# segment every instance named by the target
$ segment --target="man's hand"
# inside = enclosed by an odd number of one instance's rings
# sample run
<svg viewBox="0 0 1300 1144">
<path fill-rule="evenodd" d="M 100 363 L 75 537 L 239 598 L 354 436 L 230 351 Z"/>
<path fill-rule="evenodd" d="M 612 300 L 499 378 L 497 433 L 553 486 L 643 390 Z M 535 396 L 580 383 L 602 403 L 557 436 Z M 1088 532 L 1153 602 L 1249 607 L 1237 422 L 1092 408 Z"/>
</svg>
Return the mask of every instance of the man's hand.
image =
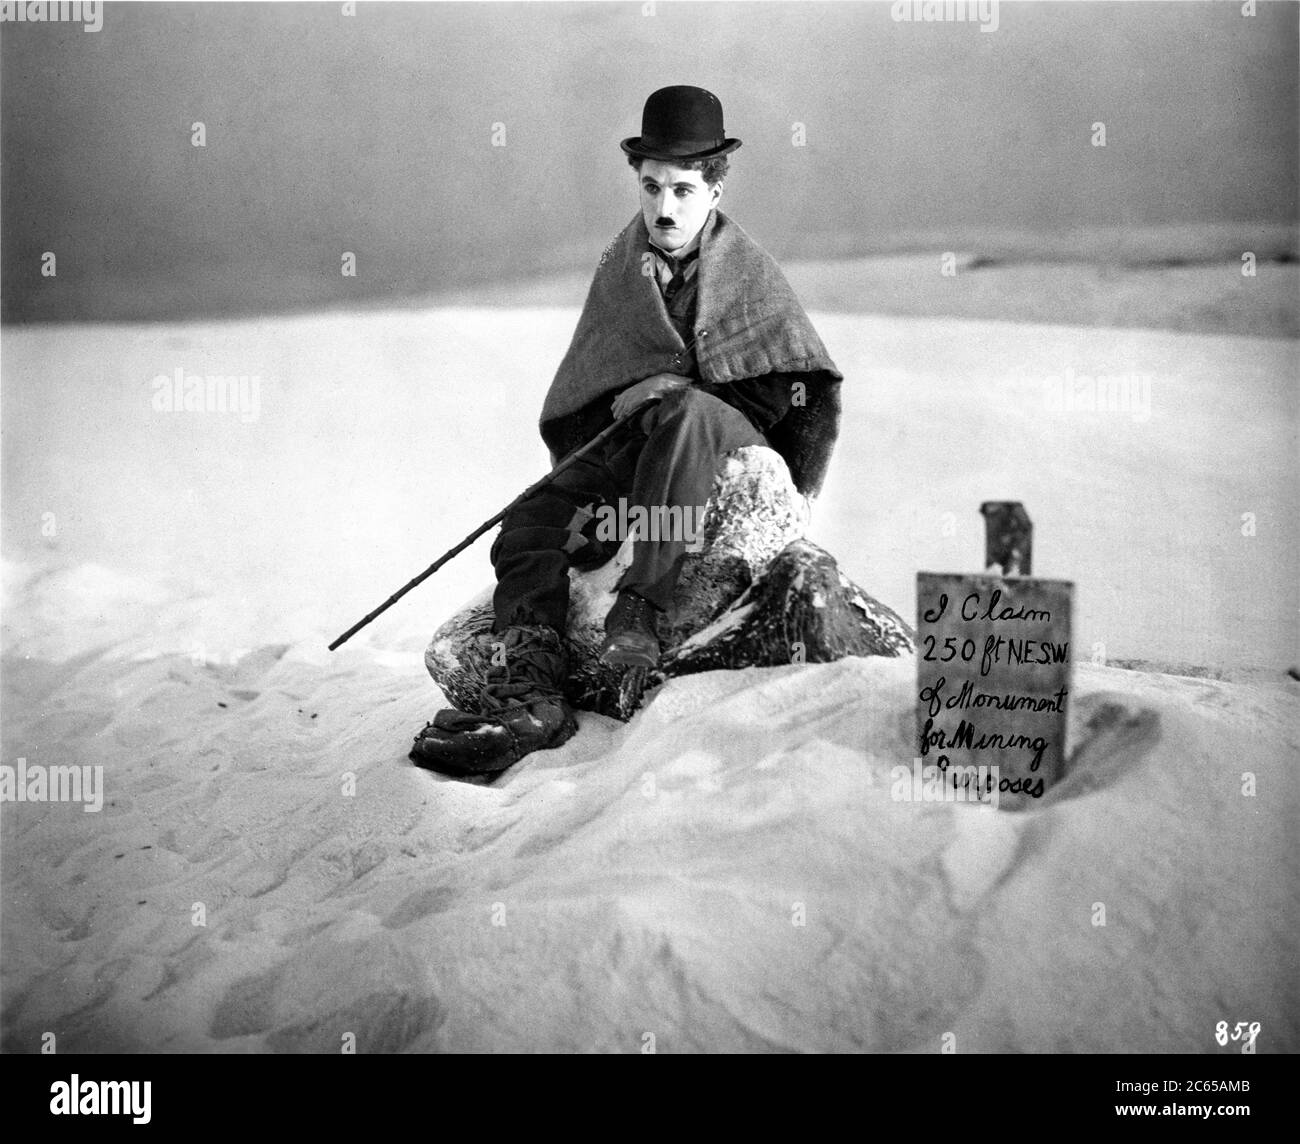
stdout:
<svg viewBox="0 0 1300 1144">
<path fill-rule="evenodd" d="M 646 400 L 659 400 L 671 392 L 689 387 L 692 383 L 690 378 L 670 373 L 658 373 L 638 382 L 619 393 L 613 401 L 612 410 L 614 417 L 618 419 L 630 413 Z"/>
</svg>

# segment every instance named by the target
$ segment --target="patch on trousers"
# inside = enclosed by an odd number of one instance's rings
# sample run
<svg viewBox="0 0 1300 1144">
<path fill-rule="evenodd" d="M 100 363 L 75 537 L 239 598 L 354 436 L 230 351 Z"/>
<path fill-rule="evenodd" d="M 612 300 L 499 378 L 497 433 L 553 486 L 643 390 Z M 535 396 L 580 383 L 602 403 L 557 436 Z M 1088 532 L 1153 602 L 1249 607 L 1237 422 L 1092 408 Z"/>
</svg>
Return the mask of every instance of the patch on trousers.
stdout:
<svg viewBox="0 0 1300 1144">
<path fill-rule="evenodd" d="M 577 506 L 567 526 L 568 534 L 563 550 L 571 559 L 571 564 L 580 571 L 586 571 L 604 564 L 613 554 L 603 542 L 594 536 L 596 518 L 595 501 L 587 505 Z"/>
</svg>

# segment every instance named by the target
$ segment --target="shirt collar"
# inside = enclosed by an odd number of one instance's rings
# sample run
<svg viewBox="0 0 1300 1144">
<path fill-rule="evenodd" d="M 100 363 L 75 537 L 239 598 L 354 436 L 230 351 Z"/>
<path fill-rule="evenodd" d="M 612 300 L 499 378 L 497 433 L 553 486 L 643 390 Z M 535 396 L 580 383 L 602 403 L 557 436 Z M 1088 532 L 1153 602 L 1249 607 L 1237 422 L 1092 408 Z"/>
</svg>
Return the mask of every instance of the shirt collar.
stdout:
<svg viewBox="0 0 1300 1144">
<path fill-rule="evenodd" d="M 651 251 L 661 258 L 665 260 L 674 271 L 698 257 L 702 229 L 692 240 L 683 253 L 673 254 L 663 250 L 656 245 L 652 240 L 648 240 Z"/>
</svg>

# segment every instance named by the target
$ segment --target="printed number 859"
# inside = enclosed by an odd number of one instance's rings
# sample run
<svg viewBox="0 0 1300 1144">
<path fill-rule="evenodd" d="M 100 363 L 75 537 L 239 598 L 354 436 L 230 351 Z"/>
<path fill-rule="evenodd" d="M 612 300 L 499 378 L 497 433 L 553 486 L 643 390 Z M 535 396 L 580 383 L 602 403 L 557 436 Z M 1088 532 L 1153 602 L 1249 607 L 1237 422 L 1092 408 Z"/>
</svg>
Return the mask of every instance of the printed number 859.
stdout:
<svg viewBox="0 0 1300 1144">
<path fill-rule="evenodd" d="M 1236 1042 L 1244 1039 L 1243 1052 L 1247 1050 L 1248 1045 L 1253 1052 L 1254 1042 L 1262 1027 L 1260 1022 L 1237 1022 L 1230 1036 L 1227 1022 L 1221 1020 L 1215 1025 L 1215 1041 L 1221 1046 L 1225 1046 L 1230 1042 Z"/>
</svg>

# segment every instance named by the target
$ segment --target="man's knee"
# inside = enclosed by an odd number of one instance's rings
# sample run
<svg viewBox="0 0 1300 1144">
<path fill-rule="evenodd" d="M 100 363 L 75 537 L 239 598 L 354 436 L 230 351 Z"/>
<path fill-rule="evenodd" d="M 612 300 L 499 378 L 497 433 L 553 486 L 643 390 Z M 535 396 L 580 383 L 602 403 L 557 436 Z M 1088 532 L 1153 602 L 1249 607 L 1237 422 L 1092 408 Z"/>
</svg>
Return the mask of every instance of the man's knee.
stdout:
<svg viewBox="0 0 1300 1144">
<path fill-rule="evenodd" d="M 654 424 L 663 424 L 670 421 L 676 422 L 703 423 L 716 422 L 736 412 L 733 408 L 718 398 L 695 388 L 684 388 L 669 393 L 652 407 L 650 413 Z"/>
<path fill-rule="evenodd" d="M 674 392 L 657 404 L 663 408 L 652 410 L 651 416 L 657 419 L 646 425 L 647 434 L 659 428 L 679 437 L 710 441 L 717 447 L 726 450 L 739 448 L 747 445 L 766 444 L 766 440 L 742 412 L 716 396 L 694 388 Z"/>
</svg>

